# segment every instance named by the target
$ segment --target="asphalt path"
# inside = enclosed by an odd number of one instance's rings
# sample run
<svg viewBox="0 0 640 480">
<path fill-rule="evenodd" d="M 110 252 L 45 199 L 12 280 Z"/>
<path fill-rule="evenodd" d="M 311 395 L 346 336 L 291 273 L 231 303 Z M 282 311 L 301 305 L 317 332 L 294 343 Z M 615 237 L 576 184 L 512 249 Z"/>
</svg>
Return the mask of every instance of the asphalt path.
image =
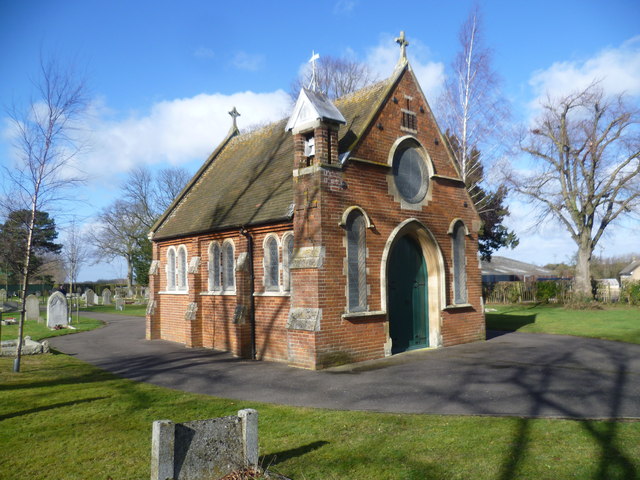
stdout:
<svg viewBox="0 0 640 480">
<path fill-rule="evenodd" d="M 201 348 L 188 348 L 172 342 L 144 340 L 145 318 L 91 312 L 86 315 L 105 321 L 107 326 L 96 330 L 49 339 L 53 348 L 126 378 L 180 390 L 239 400 L 335 409 L 405 413 L 601 419 L 640 418 L 640 345 L 558 335 L 493 332 L 488 341 L 445 348 L 414 351 L 378 361 L 367 362 L 321 371 L 302 370 L 277 363 L 238 359 L 227 353 Z"/>
</svg>

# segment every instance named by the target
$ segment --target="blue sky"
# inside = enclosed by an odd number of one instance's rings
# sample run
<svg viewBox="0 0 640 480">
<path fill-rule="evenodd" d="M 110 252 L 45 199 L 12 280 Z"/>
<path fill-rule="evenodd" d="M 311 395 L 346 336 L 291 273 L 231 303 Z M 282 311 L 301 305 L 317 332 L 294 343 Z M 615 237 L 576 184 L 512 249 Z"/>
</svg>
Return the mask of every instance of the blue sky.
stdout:
<svg viewBox="0 0 640 480">
<path fill-rule="evenodd" d="M 314 49 L 322 55 L 350 56 L 370 64 L 380 78 L 389 75 L 399 53 L 392 39 L 403 29 L 409 40 L 408 56 L 432 105 L 446 75 L 448 67 L 458 48 L 458 31 L 473 2 L 466 0 L 443 2 L 406 0 L 402 2 L 351 0 L 304 2 L 122 1 L 69 0 L 65 1 L 0 0 L 0 103 L 24 102 L 32 92 L 30 79 L 36 77 L 40 52 L 74 64 L 85 73 L 93 101 L 93 115 L 90 122 L 92 151 L 82 159 L 82 168 L 91 173 L 88 185 L 74 197 L 80 202 L 58 208 L 73 209 L 90 224 L 99 209 L 116 198 L 118 185 L 128 169 L 141 163 L 156 168 L 179 164 L 194 172 L 227 131 L 231 122 L 227 113 L 234 104 L 241 113 L 240 127 L 278 119 L 288 114 L 288 88 Z M 640 98 L 640 3 L 636 0 L 527 1 L 481 1 L 486 45 L 494 50 L 493 66 L 503 79 L 504 93 L 512 101 L 515 118 L 526 121 L 536 101 L 548 89 L 558 91 L 599 77 L 611 91 L 625 91 Z M 553 223 L 529 232 L 530 208 L 514 200 L 510 224 L 522 238 L 521 247 L 504 255 L 540 264 L 566 260 L 575 248 L 563 230 Z M 611 232 L 605 256 L 640 250 L 630 239 L 639 229 L 628 223 Z M 79 277 L 86 280 L 121 275 L 125 268 L 114 263 L 84 268 Z M 5 126 L 0 141 L 0 162 L 10 165 L 12 159 Z"/>
</svg>

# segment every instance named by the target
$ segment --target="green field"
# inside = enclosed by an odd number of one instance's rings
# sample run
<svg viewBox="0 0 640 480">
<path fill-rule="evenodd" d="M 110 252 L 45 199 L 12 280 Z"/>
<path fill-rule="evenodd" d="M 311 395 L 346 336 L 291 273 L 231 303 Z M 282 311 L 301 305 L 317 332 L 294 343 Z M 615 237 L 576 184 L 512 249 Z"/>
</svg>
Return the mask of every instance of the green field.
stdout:
<svg viewBox="0 0 640 480">
<path fill-rule="evenodd" d="M 603 306 L 599 309 L 583 310 L 571 310 L 557 305 L 487 305 L 487 310 L 496 309 L 495 313 L 489 310 L 486 314 L 487 329 L 540 333 L 572 335 L 611 340 L 640 344 L 640 307 L 626 306 Z"/>
<path fill-rule="evenodd" d="M 640 478 L 640 423 L 417 415 L 400 415 L 298 408 L 229 400 L 182 392 L 124 380 L 65 355 L 50 354 L 23 358 L 22 374 L 11 373 L 11 359 L 0 360 L 0 479 L 119 479 L 149 479 L 151 424 L 154 419 L 171 419 L 177 422 L 235 414 L 240 408 L 255 408 L 259 411 L 260 449 L 262 464 L 295 480 L 360 479 L 626 479 Z"/>
</svg>

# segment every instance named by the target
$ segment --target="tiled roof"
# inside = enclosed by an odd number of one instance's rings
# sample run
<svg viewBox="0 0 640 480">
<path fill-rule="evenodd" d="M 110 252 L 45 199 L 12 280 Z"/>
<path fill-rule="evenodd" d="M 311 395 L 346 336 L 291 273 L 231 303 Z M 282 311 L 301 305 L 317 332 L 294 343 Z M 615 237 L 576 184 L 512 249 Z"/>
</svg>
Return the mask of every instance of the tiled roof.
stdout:
<svg viewBox="0 0 640 480">
<path fill-rule="evenodd" d="M 631 275 L 636 269 L 640 267 L 640 260 L 635 260 L 637 261 L 633 261 L 628 265 L 620 271 L 620 275 Z"/>
<path fill-rule="evenodd" d="M 165 239 L 226 229 L 286 220 L 291 217 L 291 207 L 293 200 L 293 135 L 285 130 L 286 118 L 261 129 L 245 134 L 228 137 L 209 158 L 187 186 L 152 229 L 154 240 Z M 382 103 L 390 88 L 399 78 L 401 71 L 397 71 L 392 77 L 336 100 L 335 104 L 348 122 L 339 129 L 339 154 L 349 151 L 361 136 L 372 116 Z"/>
<path fill-rule="evenodd" d="M 481 265 L 482 275 L 505 275 L 528 276 L 548 276 L 554 274 L 551 271 L 534 265 L 500 256 L 492 256 L 491 261 L 482 260 Z"/>
</svg>

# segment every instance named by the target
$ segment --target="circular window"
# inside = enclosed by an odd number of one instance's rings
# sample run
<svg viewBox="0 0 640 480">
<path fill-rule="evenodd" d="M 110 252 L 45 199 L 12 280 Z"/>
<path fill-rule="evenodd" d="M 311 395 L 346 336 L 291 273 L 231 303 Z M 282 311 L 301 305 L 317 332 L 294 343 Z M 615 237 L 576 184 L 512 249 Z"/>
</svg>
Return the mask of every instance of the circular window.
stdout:
<svg viewBox="0 0 640 480">
<path fill-rule="evenodd" d="M 404 200 L 410 203 L 418 203 L 423 200 L 427 192 L 429 177 L 428 170 L 424 160 L 418 150 L 412 143 L 408 145 L 402 145 L 396 150 L 393 160 L 393 174 L 396 187 L 398 191 Z"/>
</svg>

